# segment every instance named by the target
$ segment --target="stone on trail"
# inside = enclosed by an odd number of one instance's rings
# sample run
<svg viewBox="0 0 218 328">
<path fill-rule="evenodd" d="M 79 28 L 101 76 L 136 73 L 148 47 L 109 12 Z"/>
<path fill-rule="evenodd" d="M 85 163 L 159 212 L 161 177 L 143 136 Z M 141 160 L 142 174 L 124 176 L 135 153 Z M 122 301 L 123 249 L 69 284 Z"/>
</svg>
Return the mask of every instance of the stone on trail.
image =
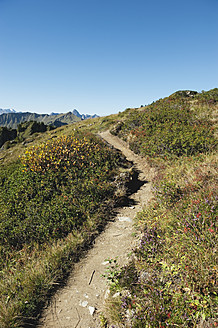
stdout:
<svg viewBox="0 0 218 328">
<path fill-rule="evenodd" d="M 132 222 L 132 219 L 128 217 L 119 217 L 119 221 L 122 222 Z"/>
<path fill-rule="evenodd" d="M 94 308 L 96 307 L 89 306 L 89 311 L 91 315 L 93 315 L 96 309 Z"/>
<path fill-rule="evenodd" d="M 109 297 L 110 293 L 110 289 L 107 289 L 105 293 L 104 299 L 107 299 Z"/>
<path fill-rule="evenodd" d="M 86 307 L 88 305 L 88 301 L 80 301 L 79 305 L 83 307 Z"/>
</svg>

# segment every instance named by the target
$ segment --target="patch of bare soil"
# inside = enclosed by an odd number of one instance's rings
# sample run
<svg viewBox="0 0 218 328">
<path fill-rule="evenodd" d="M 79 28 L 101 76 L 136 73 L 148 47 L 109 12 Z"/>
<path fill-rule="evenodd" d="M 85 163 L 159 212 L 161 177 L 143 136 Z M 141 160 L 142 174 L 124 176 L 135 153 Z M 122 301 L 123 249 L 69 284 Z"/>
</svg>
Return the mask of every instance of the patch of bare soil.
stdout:
<svg viewBox="0 0 218 328">
<path fill-rule="evenodd" d="M 129 259 L 128 255 L 137 243 L 137 238 L 134 234 L 135 230 L 133 225 L 136 214 L 145 206 L 152 196 L 150 181 L 154 175 L 154 170 L 149 167 L 145 160 L 131 151 L 126 143 L 117 137 L 112 135 L 107 130 L 99 135 L 114 147 L 122 151 L 128 160 L 133 162 L 135 168 L 139 173 L 138 179 L 143 182 L 141 187 L 134 193 L 130 196 L 133 206 L 131 205 L 120 208 L 114 221 L 109 223 L 103 232 L 96 238 L 94 246 L 80 262 L 75 264 L 73 271 L 65 287 L 57 292 L 51 301 L 49 306 L 45 309 L 40 322 L 40 327 L 47 328 L 96 328 L 100 327 L 99 316 L 103 308 L 104 302 L 108 288 L 106 279 L 102 276 L 105 272 L 107 265 L 107 259 L 117 258 L 120 265 L 128 264 Z"/>
</svg>

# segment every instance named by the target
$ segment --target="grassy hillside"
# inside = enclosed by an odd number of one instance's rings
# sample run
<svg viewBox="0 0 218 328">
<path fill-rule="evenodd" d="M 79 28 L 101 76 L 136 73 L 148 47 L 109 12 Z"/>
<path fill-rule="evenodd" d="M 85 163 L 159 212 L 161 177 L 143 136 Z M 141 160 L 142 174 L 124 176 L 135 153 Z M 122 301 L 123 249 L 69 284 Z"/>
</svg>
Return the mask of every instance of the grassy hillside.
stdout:
<svg viewBox="0 0 218 328">
<path fill-rule="evenodd" d="M 110 149 L 102 142 L 92 134 L 74 131 L 67 135 L 61 134 L 43 143 L 39 143 L 34 146 L 29 146 L 20 158 L 14 157 L 13 161 L 1 166 L 0 173 L 0 206 L 1 210 L 0 231 L 0 327 L 19 327 L 35 316 L 48 295 L 53 290 L 56 283 L 61 281 L 69 271 L 73 261 L 78 257 L 85 245 L 90 243 L 98 231 L 102 230 L 107 220 L 108 215 L 119 200 L 115 190 L 118 182 L 122 187 L 122 179 L 114 184 L 114 176 L 119 177 L 119 170 L 128 170 L 128 166 L 123 158 L 116 152 Z"/>
<path fill-rule="evenodd" d="M 144 156 L 155 157 L 179 157 L 185 155 L 189 156 L 198 153 L 205 152 L 212 149 L 216 144 L 214 137 L 214 128 L 212 120 L 212 110 L 218 101 L 218 88 L 207 94 L 194 96 L 181 93 L 176 93 L 169 97 L 160 100 L 140 110 L 132 110 L 125 121 L 119 125 L 119 130 L 113 133 L 128 141 L 132 150 Z M 212 99 L 208 101 L 208 105 L 204 106 L 210 94 Z"/>
<path fill-rule="evenodd" d="M 115 263 L 111 259 L 112 267 L 108 272 L 108 279 L 111 283 L 111 296 L 119 290 L 120 296 L 113 297 L 108 301 L 106 317 L 102 316 L 102 327 L 106 327 L 110 323 L 119 327 L 143 328 L 148 327 L 216 327 L 215 306 L 217 300 L 215 255 L 217 203 L 216 166 L 218 88 L 206 92 L 199 93 L 187 91 L 177 92 L 148 106 L 138 109 L 130 108 L 119 114 L 80 122 L 36 135 L 27 143 L 20 143 L 9 149 L 0 151 L 0 206 L 1 210 L 0 229 L 0 328 L 23 327 L 24 323 L 30 326 L 34 322 L 30 318 L 37 318 L 37 311 L 70 270 L 73 262 L 80 256 L 82 251 L 103 228 L 106 223 L 108 215 L 119 200 L 117 189 L 127 182 L 118 179 L 114 183 L 114 176 L 119 177 L 121 172 L 126 171 L 128 176 L 128 165 L 120 154 L 111 149 L 93 134 L 99 131 L 110 128 L 112 132 L 127 141 L 133 151 L 147 158 L 148 162 L 156 168 L 157 174 L 153 182 L 154 198 L 149 205 L 142 213 L 138 213 L 137 225 L 143 236 L 134 253 L 134 259 L 126 268 L 117 268 Z"/>
<path fill-rule="evenodd" d="M 112 131 L 128 141 L 132 149 L 136 152 L 147 158 L 151 165 L 155 165 L 157 173 L 153 183 L 154 198 L 149 205 L 143 212 L 138 214 L 137 224 L 143 235 L 138 246 L 134 251 L 134 259 L 126 268 L 117 268 L 112 259 L 112 266 L 108 273 L 108 279 L 111 283 L 111 295 L 119 291 L 121 296 L 115 298 L 111 297 L 108 303 L 108 313 L 111 321 L 120 327 L 130 327 L 134 328 L 151 327 L 217 327 L 216 313 L 217 297 L 216 283 L 217 273 L 216 259 L 217 201 L 217 192 L 216 174 L 217 170 L 216 137 L 218 98 L 218 88 L 201 94 L 190 94 L 186 92 L 178 92 L 169 97 L 158 101 L 142 109 L 131 110 L 124 121 L 119 124 L 119 128 Z"/>
</svg>

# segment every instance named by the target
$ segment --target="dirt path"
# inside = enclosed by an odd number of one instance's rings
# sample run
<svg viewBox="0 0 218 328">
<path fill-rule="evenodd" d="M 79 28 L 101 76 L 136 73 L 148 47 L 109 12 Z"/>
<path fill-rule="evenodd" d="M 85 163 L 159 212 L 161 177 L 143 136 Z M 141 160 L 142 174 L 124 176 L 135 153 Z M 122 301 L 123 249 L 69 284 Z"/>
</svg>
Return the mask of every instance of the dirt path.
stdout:
<svg viewBox="0 0 218 328">
<path fill-rule="evenodd" d="M 105 273 L 107 265 L 106 259 L 118 257 L 118 263 L 122 265 L 128 262 L 128 255 L 136 242 L 136 237 L 133 237 L 134 228 L 133 225 L 133 220 L 137 212 L 141 210 L 152 196 L 151 189 L 151 183 L 149 183 L 154 174 L 154 170 L 147 165 L 144 159 L 130 151 L 125 142 L 107 132 L 104 132 L 99 135 L 116 148 L 122 151 L 129 161 L 133 162 L 136 169 L 140 172 L 139 176 L 139 180 L 149 182 L 142 185 L 140 189 L 130 197 L 136 205 L 122 208 L 119 210 L 114 222 L 110 222 L 103 233 L 96 238 L 94 246 L 88 253 L 86 257 L 76 264 L 74 269 L 65 287 L 56 293 L 51 302 L 50 306 L 45 310 L 40 323 L 40 327 L 59 328 L 96 328 L 100 327 L 98 316 L 101 311 L 107 291 L 107 286 L 106 279 L 101 276 Z"/>
</svg>

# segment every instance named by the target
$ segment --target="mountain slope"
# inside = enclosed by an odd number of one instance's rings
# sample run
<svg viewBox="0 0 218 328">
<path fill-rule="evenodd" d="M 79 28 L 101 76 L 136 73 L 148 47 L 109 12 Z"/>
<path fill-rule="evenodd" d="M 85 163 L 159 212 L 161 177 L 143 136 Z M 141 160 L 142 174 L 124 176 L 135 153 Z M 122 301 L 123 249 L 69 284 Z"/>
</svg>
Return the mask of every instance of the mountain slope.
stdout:
<svg viewBox="0 0 218 328">
<path fill-rule="evenodd" d="M 23 113 L 5 113 L 1 115 L 0 116 L 0 126 L 5 126 L 9 128 L 17 128 L 17 124 L 27 121 L 33 121 L 42 122 L 47 125 L 54 125 L 55 127 L 59 127 L 63 125 L 70 124 L 81 120 L 81 119 L 71 113 L 71 112 L 63 114 L 53 115 L 43 114 L 39 114 L 27 112 Z"/>
</svg>

